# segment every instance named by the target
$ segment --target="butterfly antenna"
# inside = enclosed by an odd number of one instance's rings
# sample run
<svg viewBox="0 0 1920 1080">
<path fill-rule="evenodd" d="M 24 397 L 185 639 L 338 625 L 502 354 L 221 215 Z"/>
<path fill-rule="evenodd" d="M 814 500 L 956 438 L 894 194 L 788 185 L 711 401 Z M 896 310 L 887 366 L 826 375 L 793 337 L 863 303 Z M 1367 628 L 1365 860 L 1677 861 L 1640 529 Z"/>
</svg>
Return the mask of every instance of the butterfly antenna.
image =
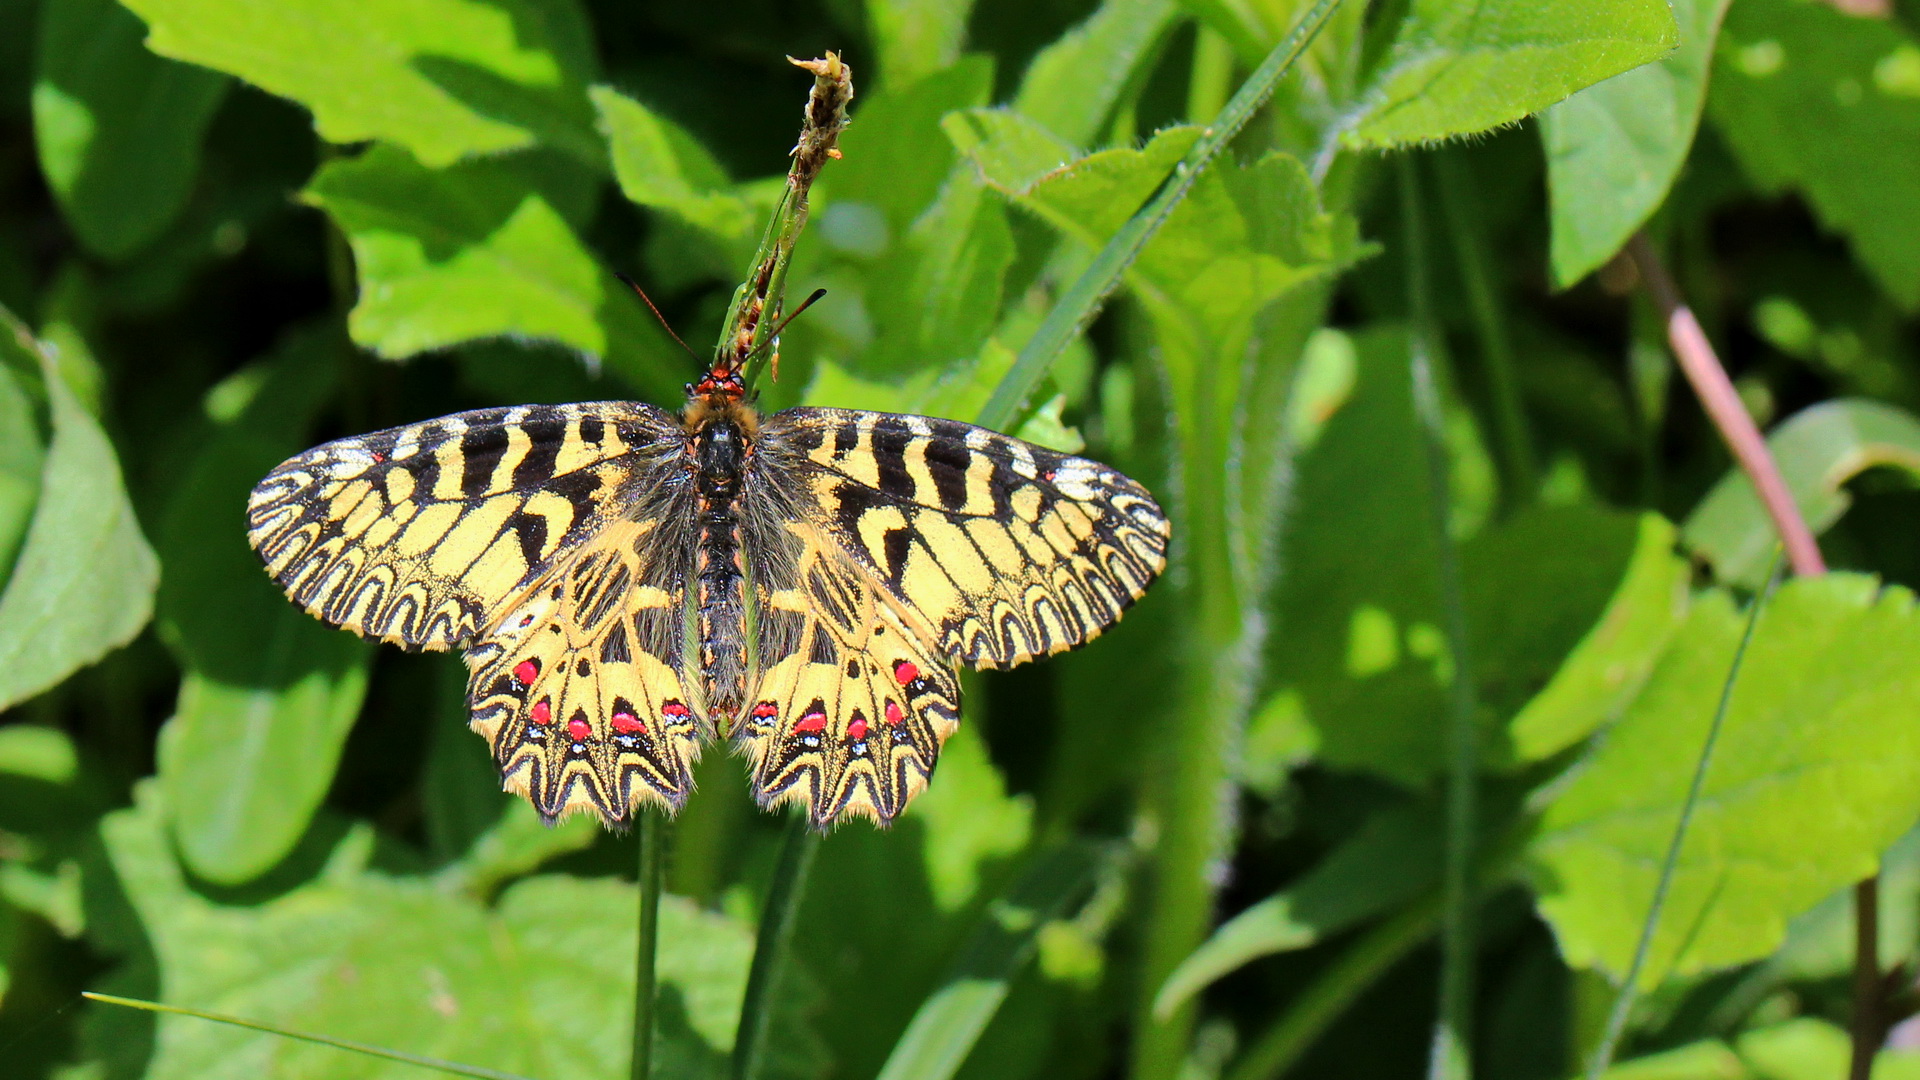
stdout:
<svg viewBox="0 0 1920 1080">
<path fill-rule="evenodd" d="M 614 276 L 633 290 L 646 305 L 672 339 L 698 363 L 704 363 L 698 354 L 680 338 L 654 303 L 637 282 L 623 273 L 615 271 Z"/>
<path fill-rule="evenodd" d="M 811 306 L 825 296 L 828 291 L 824 288 L 818 288 L 780 321 L 757 349 L 747 357 L 743 363 L 753 361 L 774 348 L 781 332 Z M 778 354 L 775 350 L 773 366 L 773 377 L 777 381 Z"/>
</svg>

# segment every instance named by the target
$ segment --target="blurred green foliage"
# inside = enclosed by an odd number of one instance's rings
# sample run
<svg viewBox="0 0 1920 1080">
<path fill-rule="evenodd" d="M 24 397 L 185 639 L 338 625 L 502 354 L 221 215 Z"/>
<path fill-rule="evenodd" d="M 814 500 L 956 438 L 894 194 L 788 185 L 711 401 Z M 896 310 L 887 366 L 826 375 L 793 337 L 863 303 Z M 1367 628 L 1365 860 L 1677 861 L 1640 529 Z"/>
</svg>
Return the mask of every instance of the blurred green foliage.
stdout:
<svg viewBox="0 0 1920 1080">
<path fill-rule="evenodd" d="M 1474 1070 L 1489 1080 L 1547 1080 L 1577 1073 L 1641 932 L 1660 862 L 1772 544 L 1759 504 L 1669 367 L 1660 325 L 1617 252 L 1640 229 L 1665 251 L 1839 572 L 1779 589 L 1761 616 L 1646 971 L 1617 1078 L 1792 1080 L 1837 1076 L 1846 1059 L 1852 882 L 1882 872 L 1882 965 L 1920 961 L 1920 644 L 1911 591 L 1920 572 L 1920 5 L 1861 15 L 1802 0 L 1346 0 L 1266 107 L 1172 214 L 1088 333 L 1052 363 L 1015 433 L 1118 465 L 1156 490 L 1176 521 L 1175 566 L 1111 634 L 1070 657 L 977 679 L 931 790 L 888 832 L 851 824 L 821 841 L 773 1013 L 771 1072 L 791 1078 L 1420 1076 L 1432 1034 L 1448 705 L 1468 677 L 1481 750 Z M 843 49 L 858 88 L 841 158 L 823 172 L 790 280 L 830 295 L 790 328 L 763 399 L 974 418 L 1054 304 L 1311 4 L 1300 0 L 749 0 L 731 5 L 571 0 L 0 0 L 0 937 L 0 1049 L 9 1075 L 56 1080 L 416 1076 L 408 1067 L 181 1018 L 73 1005 L 81 988 L 145 997 L 545 1078 L 624 1076 L 634 943 L 633 841 L 577 820 L 551 830 L 506 795 L 465 719 L 458 660 L 372 649 L 286 604 L 243 547 L 244 492 L 276 461 L 316 441 L 485 405 L 636 397 L 672 406 L 694 366 L 613 275 L 636 276 L 696 346 L 714 332 L 780 187 L 808 80 L 783 59 Z M 670 837 L 655 1074 L 722 1077 L 782 826 L 751 806 L 736 761 L 712 752 Z M 1413 286 L 1434 318 L 1441 466 L 1429 461 L 1412 364 Z M 1875 1075 L 1920 1075 L 1919 1038 L 1898 1027 Z M 1423 224 L 1407 221 L 1391 179 L 1410 160 Z M 1410 273 L 1408 228 L 1427 229 L 1425 274 Z"/>
</svg>

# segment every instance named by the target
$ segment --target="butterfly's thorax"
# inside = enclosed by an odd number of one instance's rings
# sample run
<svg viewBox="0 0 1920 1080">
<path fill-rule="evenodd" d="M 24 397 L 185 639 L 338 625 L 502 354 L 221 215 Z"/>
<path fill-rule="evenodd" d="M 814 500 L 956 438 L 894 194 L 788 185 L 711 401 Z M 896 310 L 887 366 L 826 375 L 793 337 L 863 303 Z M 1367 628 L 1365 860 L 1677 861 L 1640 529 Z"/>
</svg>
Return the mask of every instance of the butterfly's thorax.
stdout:
<svg viewBox="0 0 1920 1080">
<path fill-rule="evenodd" d="M 698 515 L 697 626 L 700 668 L 704 681 L 709 715 L 724 724 L 738 713 L 746 676 L 741 629 L 743 621 L 740 527 L 737 501 L 752 445 L 744 427 L 732 412 L 701 416 L 690 432 L 689 466 L 693 473 Z"/>
</svg>

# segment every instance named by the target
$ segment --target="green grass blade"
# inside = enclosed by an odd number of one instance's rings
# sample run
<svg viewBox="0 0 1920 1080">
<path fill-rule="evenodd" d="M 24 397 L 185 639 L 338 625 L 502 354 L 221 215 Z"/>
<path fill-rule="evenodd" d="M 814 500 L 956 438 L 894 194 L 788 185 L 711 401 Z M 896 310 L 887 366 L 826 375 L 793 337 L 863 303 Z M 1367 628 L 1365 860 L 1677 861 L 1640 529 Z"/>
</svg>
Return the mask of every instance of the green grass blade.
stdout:
<svg viewBox="0 0 1920 1080">
<path fill-rule="evenodd" d="M 1589 1062 L 1586 1080 L 1598 1080 L 1609 1068 L 1636 999 L 1638 988 L 1691 820 L 1699 800 L 1740 670 L 1763 608 L 1779 578 L 1780 558 L 1777 552 L 1763 591 L 1753 600 L 1744 632 L 1735 652 L 1675 826 L 1629 968 L 1610 1011 L 1599 1042 Z"/>
<path fill-rule="evenodd" d="M 1227 103 L 1153 197 L 1108 241 L 1085 271 L 1055 303 L 975 420 L 984 427 L 1005 428 L 1014 421 L 1021 407 L 1062 351 L 1084 331 L 1130 266 L 1191 189 L 1212 159 L 1241 131 L 1321 29 L 1341 0 L 1318 0 Z"/>
<path fill-rule="evenodd" d="M 487 1080 L 531 1080 L 518 1074 L 462 1064 L 424 1056 L 411 1054 L 349 1040 L 291 1030 L 240 1018 L 146 1001 L 83 991 L 82 996 L 92 1001 L 158 1013 L 186 1016 L 267 1033 L 455 1075 Z"/>
<path fill-rule="evenodd" d="M 877 1080 L 946 1080 L 956 1074 L 1008 994 L 1013 981 L 1034 950 L 1039 930 L 1048 922 L 1061 916 L 1078 897 L 1083 896 L 1110 855 L 1101 847 L 1087 842 L 1074 842 L 1041 854 L 1005 895 L 990 903 L 947 979 L 921 1005 L 880 1072 Z"/>
<path fill-rule="evenodd" d="M 761 919 L 745 997 L 736 1033 L 732 1059 L 733 1080 L 758 1080 L 764 1070 L 774 991 L 783 971 L 805 884 L 822 836 L 810 826 L 805 812 L 794 812 L 789 816 L 788 831 L 775 870 Z"/>
</svg>

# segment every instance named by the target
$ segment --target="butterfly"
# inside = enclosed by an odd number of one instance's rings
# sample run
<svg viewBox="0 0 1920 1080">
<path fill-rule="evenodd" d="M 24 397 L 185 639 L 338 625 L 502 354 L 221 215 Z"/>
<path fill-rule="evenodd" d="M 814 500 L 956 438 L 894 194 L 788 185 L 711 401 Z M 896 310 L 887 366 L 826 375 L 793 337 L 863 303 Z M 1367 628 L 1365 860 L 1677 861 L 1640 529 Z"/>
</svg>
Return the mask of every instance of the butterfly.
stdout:
<svg viewBox="0 0 1920 1080">
<path fill-rule="evenodd" d="M 1171 527 L 1149 491 L 1109 467 L 950 419 L 825 408 L 792 408 L 762 416 L 748 403 L 737 373 L 719 365 L 694 387 L 682 414 L 628 401 L 482 409 L 327 443 L 280 464 L 253 489 L 246 514 L 249 540 L 288 597 L 327 623 L 412 649 L 464 650 L 472 727 L 488 739 L 506 789 L 524 795 L 549 822 L 580 809 L 622 828 L 646 802 L 677 812 L 692 789 L 692 768 L 705 742 L 724 737 L 748 760 L 753 794 L 764 808 L 798 801 L 818 828 L 855 815 L 887 825 L 931 779 L 941 746 L 960 721 L 959 665 L 997 669 L 1085 644 L 1115 622 L 1164 568 Z"/>
</svg>

